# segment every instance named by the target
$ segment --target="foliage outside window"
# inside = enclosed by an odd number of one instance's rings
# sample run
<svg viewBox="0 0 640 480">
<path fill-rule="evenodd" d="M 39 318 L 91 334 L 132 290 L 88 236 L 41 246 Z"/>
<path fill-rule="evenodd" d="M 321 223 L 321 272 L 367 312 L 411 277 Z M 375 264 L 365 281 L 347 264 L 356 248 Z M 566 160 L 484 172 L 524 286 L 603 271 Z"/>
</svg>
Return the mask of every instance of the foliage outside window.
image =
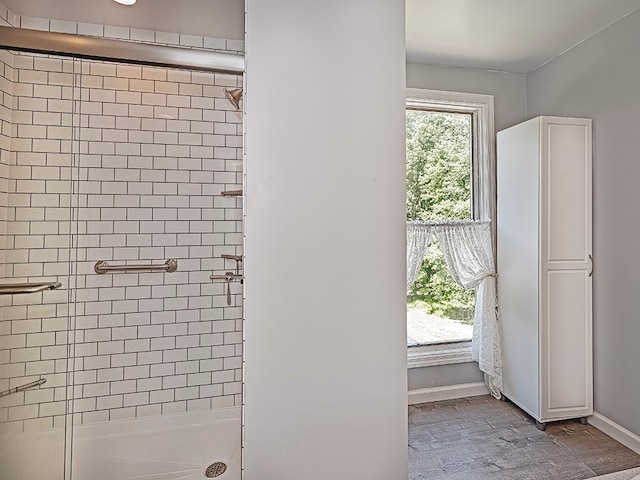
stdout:
<svg viewBox="0 0 640 480">
<path fill-rule="evenodd" d="M 472 119 L 470 114 L 419 110 L 407 110 L 406 121 L 407 147 L 406 157 L 407 177 L 407 220 L 472 219 L 472 150 L 471 143 Z M 413 340 L 408 340 L 410 345 L 462 340 L 470 338 L 470 329 L 460 325 L 472 325 L 473 319 L 475 292 L 461 289 L 450 277 L 442 253 L 434 241 L 423 264 L 416 281 L 409 290 L 407 299 L 411 327 L 411 311 L 421 310 L 428 315 L 423 317 L 443 325 L 446 332 L 436 336 L 429 325 L 417 326 L 421 333 Z M 442 338 L 449 331 L 452 338 Z"/>
</svg>

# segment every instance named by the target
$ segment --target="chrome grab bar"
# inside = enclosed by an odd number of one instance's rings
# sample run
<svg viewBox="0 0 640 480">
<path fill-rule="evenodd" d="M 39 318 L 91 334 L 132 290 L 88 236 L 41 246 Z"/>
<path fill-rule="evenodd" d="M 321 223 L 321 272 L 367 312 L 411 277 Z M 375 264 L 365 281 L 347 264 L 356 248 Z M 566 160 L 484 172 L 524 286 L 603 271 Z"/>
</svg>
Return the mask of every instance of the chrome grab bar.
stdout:
<svg viewBox="0 0 640 480">
<path fill-rule="evenodd" d="M 48 290 L 52 290 L 60 288 L 63 285 L 59 282 L 32 282 L 30 283 L 14 283 L 0 284 L 0 295 L 10 295 L 17 294 L 36 293 Z"/>
<path fill-rule="evenodd" d="M 164 264 L 140 265 L 110 265 L 107 261 L 103 260 L 99 261 L 95 264 L 94 269 L 97 274 L 105 274 L 110 272 L 141 271 L 163 271 L 171 274 L 177 270 L 177 259 L 168 259 Z"/>
<path fill-rule="evenodd" d="M 0 392 L 0 398 L 26 390 L 30 389 L 43 384 L 46 383 L 46 379 L 41 379 L 4 391 Z"/>
</svg>

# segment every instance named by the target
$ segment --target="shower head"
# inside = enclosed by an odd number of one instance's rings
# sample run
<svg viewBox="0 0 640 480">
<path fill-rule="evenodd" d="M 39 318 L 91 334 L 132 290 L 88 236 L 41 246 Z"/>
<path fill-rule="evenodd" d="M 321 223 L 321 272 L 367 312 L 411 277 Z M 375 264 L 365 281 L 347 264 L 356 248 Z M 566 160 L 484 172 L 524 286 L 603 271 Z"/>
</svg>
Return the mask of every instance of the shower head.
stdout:
<svg viewBox="0 0 640 480">
<path fill-rule="evenodd" d="M 233 106 L 236 110 L 240 110 L 240 101 L 242 97 L 243 93 L 243 88 L 225 88 L 224 90 L 225 96 Z"/>
</svg>

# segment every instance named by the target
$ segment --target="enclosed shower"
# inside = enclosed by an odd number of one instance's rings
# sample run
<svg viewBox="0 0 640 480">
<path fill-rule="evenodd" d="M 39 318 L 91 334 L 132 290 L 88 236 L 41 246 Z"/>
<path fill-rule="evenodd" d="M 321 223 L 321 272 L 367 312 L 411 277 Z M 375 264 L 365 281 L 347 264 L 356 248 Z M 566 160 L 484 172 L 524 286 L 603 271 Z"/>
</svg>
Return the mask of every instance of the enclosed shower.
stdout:
<svg viewBox="0 0 640 480">
<path fill-rule="evenodd" d="M 0 67 L 0 480 L 240 479 L 240 409 L 242 401 L 242 284 L 243 273 L 242 146 L 242 113 L 225 96 L 231 91 L 240 102 L 241 67 L 220 67 L 219 59 L 233 63 L 236 52 L 216 54 L 204 49 L 193 50 L 83 37 L 83 46 L 60 51 L 79 37 L 18 29 L 4 13 Z M 17 47 L 26 32 L 30 45 Z"/>
</svg>

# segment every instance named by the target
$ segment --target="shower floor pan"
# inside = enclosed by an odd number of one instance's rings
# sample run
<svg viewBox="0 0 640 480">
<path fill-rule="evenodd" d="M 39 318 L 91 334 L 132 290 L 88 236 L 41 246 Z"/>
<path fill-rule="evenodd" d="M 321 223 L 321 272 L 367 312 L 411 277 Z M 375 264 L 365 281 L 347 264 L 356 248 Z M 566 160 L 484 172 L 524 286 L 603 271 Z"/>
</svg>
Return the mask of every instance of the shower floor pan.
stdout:
<svg viewBox="0 0 640 480">
<path fill-rule="evenodd" d="M 240 408 L 234 408 L 158 417 L 150 417 L 77 426 L 73 430 L 72 480 L 204 480 L 211 477 L 220 480 L 241 480 L 240 445 L 241 431 Z M 10 443 L 5 442 L 0 453 L 0 462 L 2 469 L 0 480 L 61 480 L 63 476 L 61 457 L 61 432 L 54 430 L 47 432 L 11 435 Z M 226 468 L 210 466 L 223 463 Z"/>
</svg>

